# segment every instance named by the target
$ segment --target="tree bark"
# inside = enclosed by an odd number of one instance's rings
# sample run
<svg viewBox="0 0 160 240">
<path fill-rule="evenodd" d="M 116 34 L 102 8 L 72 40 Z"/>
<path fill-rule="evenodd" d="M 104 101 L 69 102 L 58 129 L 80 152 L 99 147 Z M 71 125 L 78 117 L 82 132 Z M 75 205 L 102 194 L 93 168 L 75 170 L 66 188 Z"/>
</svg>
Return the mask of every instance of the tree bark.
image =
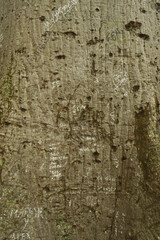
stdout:
<svg viewBox="0 0 160 240">
<path fill-rule="evenodd" d="M 160 112 L 159 104 L 160 100 L 160 65 L 159 48 L 160 24 L 159 20 L 160 6 L 159 0 L 155 1 L 143 0 L 115 0 L 101 1 L 69 0 L 61 1 L 37 0 L 31 1 L 13 0 L 1 0 L 0 5 L 0 158 L 0 240 L 10 239 L 17 240 L 46 240 L 156 240 L 160 239 Z"/>
</svg>

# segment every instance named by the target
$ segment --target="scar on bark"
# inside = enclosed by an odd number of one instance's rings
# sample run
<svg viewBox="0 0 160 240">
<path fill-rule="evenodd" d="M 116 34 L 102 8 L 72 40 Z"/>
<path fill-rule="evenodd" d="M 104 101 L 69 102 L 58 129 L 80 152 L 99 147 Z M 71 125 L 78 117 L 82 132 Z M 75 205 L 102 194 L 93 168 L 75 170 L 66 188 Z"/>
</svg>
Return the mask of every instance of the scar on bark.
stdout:
<svg viewBox="0 0 160 240">
<path fill-rule="evenodd" d="M 104 42 L 104 39 L 97 39 L 97 37 L 95 37 L 95 40 L 91 40 L 87 42 L 87 45 L 94 45 L 100 42 L 100 43 Z"/>
<path fill-rule="evenodd" d="M 45 19 L 45 16 L 41 16 L 39 19 L 42 21 L 45 21 L 46 17 Z"/>
<path fill-rule="evenodd" d="M 68 32 L 64 32 L 64 35 L 68 35 L 67 36 L 75 38 L 77 35 L 75 32 L 71 31 L 66 31 Z"/>
<path fill-rule="evenodd" d="M 139 33 L 138 36 L 139 37 L 145 40 L 149 40 L 150 39 L 149 35 L 141 33 Z"/>
<path fill-rule="evenodd" d="M 157 2 L 155 5 L 156 10 L 159 11 L 160 11 L 160 3 Z"/>
<path fill-rule="evenodd" d="M 64 55 L 59 55 L 55 57 L 58 59 L 65 59 L 67 57 Z"/>
<path fill-rule="evenodd" d="M 95 61 L 93 59 L 92 63 L 91 74 L 95 76 L 96 76 L 96 72 L 99 70 L 96 70 L 95 65 Z"/>
<path fill-rule="evenodd" d="M 128 31 L 136 30 L 141 28 L 142 24 L 142 23 L 135 21 L 130 21 L 129 23 L 125 25 L 125 29 Z"/>
</svg>

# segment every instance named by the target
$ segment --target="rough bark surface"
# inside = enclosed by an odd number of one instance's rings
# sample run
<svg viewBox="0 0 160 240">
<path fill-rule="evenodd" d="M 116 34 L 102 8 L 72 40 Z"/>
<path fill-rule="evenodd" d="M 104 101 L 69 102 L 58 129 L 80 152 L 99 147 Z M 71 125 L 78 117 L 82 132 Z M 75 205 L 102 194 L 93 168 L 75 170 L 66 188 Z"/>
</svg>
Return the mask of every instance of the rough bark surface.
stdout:
<svg viewBox="0 0 160 240">
<path fill-rule="evenodd" d="M 160 92 L 160 23 L 159 19 L 160 9 L 160 0 L 93 0 L 89 1 L 79 0 L 64 16 L 60 13 L 56 22 L 47 28 L 47 22 L 51 21 L 53 12 L 69 3 L 64 0 L 36 0 L 32 1 L 12 0 L 0 0 L 0 32 L 3 36 L 0 48 L 0 201 L 0 240 L 62 240 L 160 240 L 160 234 Z"/>
</svg>

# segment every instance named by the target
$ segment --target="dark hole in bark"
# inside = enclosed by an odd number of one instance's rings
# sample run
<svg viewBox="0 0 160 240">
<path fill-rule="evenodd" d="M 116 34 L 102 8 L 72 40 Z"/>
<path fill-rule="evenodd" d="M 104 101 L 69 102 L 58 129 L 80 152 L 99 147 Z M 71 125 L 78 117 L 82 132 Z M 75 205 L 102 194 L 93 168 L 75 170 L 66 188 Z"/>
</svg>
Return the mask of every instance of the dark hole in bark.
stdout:
<svg viewBox="0 0 160 240">
<path fill-rule="evenodd" d="M 149 40 L 149 35 L 141 33 L 139 33 L 138 36 L 143 39 L 145 40 Z"/>
<path fill-rule="evenodd" d="M 91 100 L 91 96 L 87 96 L 87 100 L 90 101 Z"/>
<path fill-rule="evenodd" d="M 110 52 L 109 55 L 111 58 L 113 55 L 113 53 Z"/>
<path fill-rule="evenodd" d="M 117 125 L 119 123 L 119 119 L 117 118 L 115 122 Z"/>
<path fill-rule="evenodd" d="M 3 123 L 7 126 L 11 124 L 12 123 L 6 121 Z"/>
<path fill-rule="evenodd" d="M 100 156 L 98 155 L 100 154 L 96 151 L 92 153 L 94 154 L 93 155 L 96 157 Z"/>
<path fill-rule="evenodd" d="M 59 55 L 55 57 L 58 59 L 65 59 L 67 57 L 64 55 Z"/>
<path fill-rule="evenodd" d="M 115 153 L 117 151 L 117 147 L 115 146 L 111 146 L 112 149 Z"/>
<path fill-rule="evenodd" d="M 104 42 L 104 39 L 99 39 L 96 37 L 95 36 L 95 40 L 89 40 L 87 43 L 87 45 L 94 45 L 100 42 L 100 43 Z"/>
<path fill-rule="evenodd" d="M 95 159 L 96 164 L 97 163 L 101 163 L 101 162 L 99 159 Z"/>
<path fill-rule="evenodd" d="M 121 50 L 118 46 L 118 53 L 121 53 Z"/>
<path fill-rule="evenodd" d="M 142 23 L 133 21 L 130 21 L 129 23 L 125 25 L 125 29 L 128 31 L 130 31 L 136 29 L 140 29 L 142 25 Z"/>
<path fill-rule="evenodd" d="M 140 11 L 143 13 L 146 13 L 146 10 L 141 8 L 140 7 Z"/>
<path fill-rule="evenodd" d="M 127 160 L 127 157 L 123 155 L 122 157 L 122 161 Z"/>
<path fill-rule="evenodd" d="M 42 21 L 45 21 L 46 17 L 45 19 L 45 16 L 41 16 L 39 19 Z"/>
<path fill-rule="evenodd" d="M 91 57 L 96 57 L 96 54 L 91 54 Z"/>
<path fill-rule="evenodd" d="M 26 48 L 24 47 L 22 48 L 20 48 L 16 50 L 15 49 L 15 53 L 25 53 L 26 52 Z"/>
<path fill-rule="evenodd" d="M 91 72 L 92 75 L 96 76 L 96 72 L 97 72 L 95 65 L 95 61 L 93 59 L 92 63 L 92 67 Z"/>
<path fill-rule="evenodd" d="M 75 38 L 77 35 L 75 32 L 71 31 L 66 31 L 68 32 L 64 32 L 65 35 Z"/>
<path fill-rule="evenodd" d="M 28 110 L 22 107 L 19 109 L 23 112 L 27 111 Z"/>
<path fill-rule="evenodd" d="M 134 87 L 133 85 L 133 91 L 135 92 L 139 90 L 140 86 L 139 85 L 135 85 Z"/>
<path fill-rule="evenodd" d="M 94 45 L 96 43 L 92 40 L 91 40 L 87 42 L 87 45 Z"/>
<path fill-rule="evenodd" d="M 50 188 L 47 186 L 45 186 L 44 189 L 46 192 L 50 192 Z"/>
</svg>

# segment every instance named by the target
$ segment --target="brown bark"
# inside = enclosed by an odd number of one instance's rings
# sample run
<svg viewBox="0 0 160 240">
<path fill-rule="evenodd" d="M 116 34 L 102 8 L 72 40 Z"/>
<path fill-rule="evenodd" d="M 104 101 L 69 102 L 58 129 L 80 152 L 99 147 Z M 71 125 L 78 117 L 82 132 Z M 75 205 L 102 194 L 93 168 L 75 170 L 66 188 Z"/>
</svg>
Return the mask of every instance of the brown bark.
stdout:
<svg viewBox="0 0 160 240">
<path fill-rule="evenodd" d="M 159 1 L 140 0 L 76 1 L 43 1 L 1 0 L 0 7 L 0 157 L 0 239 L 35 240 L 39 239 L 56 240 L 160 240 L 160 138 L 159 127 L 160 77 L 159 36 L 160 26 L 159 19 L 160 5 Z"/>
</svg>

